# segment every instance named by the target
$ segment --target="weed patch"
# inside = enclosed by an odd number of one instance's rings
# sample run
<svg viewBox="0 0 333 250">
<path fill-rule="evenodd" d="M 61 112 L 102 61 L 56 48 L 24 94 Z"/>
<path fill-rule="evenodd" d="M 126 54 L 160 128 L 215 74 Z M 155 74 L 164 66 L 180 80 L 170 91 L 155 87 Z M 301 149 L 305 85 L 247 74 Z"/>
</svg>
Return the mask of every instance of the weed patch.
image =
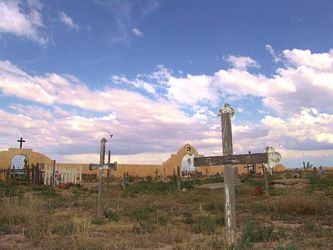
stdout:
<svg viewBox="0 0 333 250">
<path fill-rule="evenodd" d="M 196 233 L 204 233 L 211 234 L 215 232 L 216 230 L 216 223 L 214 219 L 208 216 L 200 216 L 196 218 L 193 228 L 193 232 Z"/>
<path fill-rule="evenodd" d="M 225 207 L 223 202 L 221 201 L 217 201 L 213 200 L 206 203 L 203 205 L 203 209 L 209 212 L 216 214 L 220 213 L 224 213 L 224 211 Z"/>
<path fill-rule="evenodd" d="M 275 248 L 275 250 L 299 250 L 301 249 L 297 246 L 293 244 L 290 244 L 286 245 L 281 245 Z"/>
<path fill-rule="evenodd" d="M 135 224 L 133 227 L 132 232 L 136 233 L 137 234 L 153 233 L 155 231 L 156 227 L 157 226 L 150 221 L 140 221 L 140 222 Z"/>
<path fill-rule="evenodd" d="M 105 211 L 105 217 L 110 221 L 117 221 L 119 220 L 119 216 L 117 214 L 110 210 L 106 210 L 108 211 Z"/>
<path fill-rule="evenodd" d="M 165 194 L 169 192 L 173 192 L 178 189 L 177 188 L 177 182 L 173 181 L 167 183 L 163 182 L 155 182 L 157 183 L 146 181 L 140 181 L 142 182 L 135 183 L 131 185 L 127 188 L 127 193 L 130 195 L 144 193 L 161 194 Z"/>
<path fill-rule="evenodd" d="M 272 241 L 275 237 L 272 226 L 266 226 L 251 220 L 246 223 L 244 228 L 242 232 L 242 241 L 247 242 L 267 242 Z"/>
</svg>

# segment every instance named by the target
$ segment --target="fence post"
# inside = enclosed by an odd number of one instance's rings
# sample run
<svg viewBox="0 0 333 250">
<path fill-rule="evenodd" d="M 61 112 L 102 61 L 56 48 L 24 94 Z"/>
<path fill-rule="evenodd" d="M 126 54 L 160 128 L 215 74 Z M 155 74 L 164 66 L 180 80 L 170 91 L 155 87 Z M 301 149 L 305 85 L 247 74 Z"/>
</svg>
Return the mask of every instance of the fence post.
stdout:
<svg viewBox="0 0 333 250">
<path fill-rule="evenodd" d="M 29 164 L 26 165 L 27 180 L 29 187 L 30 185 L 30 177 Z"/>
</svg>

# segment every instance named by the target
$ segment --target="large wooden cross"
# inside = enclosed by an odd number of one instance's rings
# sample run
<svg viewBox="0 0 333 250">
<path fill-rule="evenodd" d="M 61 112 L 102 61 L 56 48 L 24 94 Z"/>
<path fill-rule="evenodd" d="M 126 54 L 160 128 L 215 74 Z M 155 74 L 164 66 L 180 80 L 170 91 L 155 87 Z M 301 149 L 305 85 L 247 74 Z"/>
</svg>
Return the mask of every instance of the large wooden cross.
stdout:
<svg viewBox="0 0 333 250">
<path fill-rule="evenodd" d="M 109 170 L 113 169 L 116 170 L 117 168 L 117 162 L 111 163 L 109 163 L 110 159 L 110 156 L 107 164 L 105 164 L 105 148 L 107 140 L 104 138 L 101 139 L 100 150 L 100 164 L 89 164 L 89 169 L 92 170 L 99 170 L 99 176 L 98 195 L 98 218 L 102 218 L 104 215 L 104 198 L 103 200 L 104 192 L 103 174 L 103 170 Z"/>
<path fill-rule="evenodd" d="M 229 104 L 225 104 L 221 110 L 220 108 L 219 116 L 221 117 L 222 133 L 222 140 L 223 156 L 198 157 L 194 158 L 194 167 L 207 166 L 224 166 L 225 203 L 226 235 L 228 245 L 235 245 L 236 227 L 235 196 L 235 173 L 234 168 L 241 164 L 263 164 L 267 168 L 273 168 L 280 159 L 282 157 L 271 147 L 266 147 L 266 153 L 243 154 L 233 155 L 232 131 L 231 124 L 231 119 L 234 114 L 234 111 Z"/>
</svg>

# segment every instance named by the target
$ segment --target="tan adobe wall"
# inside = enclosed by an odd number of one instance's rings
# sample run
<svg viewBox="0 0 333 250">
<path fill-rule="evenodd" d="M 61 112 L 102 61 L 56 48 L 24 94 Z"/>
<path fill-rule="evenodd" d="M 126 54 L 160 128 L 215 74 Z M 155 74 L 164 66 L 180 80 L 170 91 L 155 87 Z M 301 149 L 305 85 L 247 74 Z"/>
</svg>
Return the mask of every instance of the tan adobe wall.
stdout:
<svg viewBox="0 0 333 250">
<path fill-rule="evenodd" d="M 28 156 L 30 166 L 32 165 L 30 164 L 44 163 L 44 165 L 49 166 L 53 166 L 54 162 L 54 161 L 45 155 L 37 152 L 33 152 L 33 150 L 31 149 L 27 149 L 9 148 L 8 151 L 0 151 L 0 168 L 9 168 L 11 165 L 12 158 L 16 155 L 22 154 Z"/>
<path fill-rule="evenodd" d="M 156 170 L 158 170 L 158 176 L 164 177 L 162 165 L 149 165 L 129 164 L 119 164 L 117 170 L 111 172 L 113 177 L 122 178 L 124 174 L 128 172 L 129 175 L 132 176 L 145 177 L 149 176 L 153 177 L 157 176 L 155 174 Z"/>
<path fill-rule="evenodd" d="M 158 170 L 159 177 L 163 177 L 172 176 L 175 170 L 176 172 L 179 165 L 181 171 L 181 166 L 182 160 L 186 154 L 191 154 L 196 156 L 200 156 L 195 148 L 189 144 L 186 144 L 178 150 L 177 154 L 172 154 L 171 157 L 160 165 L 140 164 L 119 164 L 117 170 L 112 171 L 112 176 L 118 178 L 122 178 L 124 173 L 127 173 L 131 176 L 145 177 L 147 176 L 156 177 L 156 170 Z M 6 168 L 10 167 L 11 161 L 14 156 L 20 154 L 27 155 L 29 159 L 29 164 L 43 163 L 45 166 L 52 167 L 54 162 L 53 160 L 41 153 L 35 152 L 31 149 L 25 149 L 11 148 L 6 151 L 0 151 L 0 168 Z M 99 174 L 98 170 L 89 171 L 89 164 L 85 163 L 56 163 L 56 168 L 81 168 L 83 174 Z M 197 170 L 205 175 L 223 174 L 223 166 L 209 166 L 205 167 L 198 167 Z M 237 169 L 239 174 L 247 174 L 247 165 L 240 165 Z M 279 163 L 273 170 L 275 172 L 281 172 L 286 170 L 286 167 Z M 262 173 L 262 168 L 260 164 L 257 164 L 255 169 L 257 174 Z"/>
<path fill-rule="evenodd" d="M 89 164 L 83 163 L 56 163 L 56 168 L 61 168 L 59 169 L 67 168 L 65 169 L 72 168 L 79 168 L 77 169 L 81 168 L 83 174 L 90 174 L 92 172 L 89 168 Z"/>
<path fill-rule="evenodd" d="M 162 164 L 163 167 L 165 172 L 165 176 L 172 176 L 175 169 L 176 172 L 177 170 L 178 165 L 181 169 L 181 164 L 182 160 L 186 154 L 190 154 L 192 155 L 199 156 L 198 152 L 197 151 L 194 147 L 189 144 L 186 144 L 178 150 L 177 154 L 172 154 L 171 157 L 164 162 Z"/>
<path fill-rule="evenodd" d="M 197 167 L 197 171 L 202 173 L 204 175 L 215 175 L 220 174 L 218 175 L 223 175 L 223 171 L 224 167 L 222 166 L 203 166 L 201 167 Z"/>
<path fill-rule="evenodd" d="M 146 177 L 148 176 L 155 177 L 155 174 L 156 168 L 159 172 L 159 174 L 163 174 L 162 166 L 160 165 L 154 165 L 124 164 L 118 164 L 118 166 L 117 170 L 112 170 L 112 176 L 118 178 L 122 178 L 124 173 L 128 172 L 130 176 Z M 99 171 L 97 170 L 90 170 L 89 168 L 89 164 L 83 163 L 80 164 L 76 163 L 56 163 L 56 167 L 63 168 L 81 168 L 82 170 L 82 174 L 97 174 L 98 177 L 99 175 Z M 104 176 L 108 175 L 106 170 L 104 170 L 104 171 Z"/>
</svg>

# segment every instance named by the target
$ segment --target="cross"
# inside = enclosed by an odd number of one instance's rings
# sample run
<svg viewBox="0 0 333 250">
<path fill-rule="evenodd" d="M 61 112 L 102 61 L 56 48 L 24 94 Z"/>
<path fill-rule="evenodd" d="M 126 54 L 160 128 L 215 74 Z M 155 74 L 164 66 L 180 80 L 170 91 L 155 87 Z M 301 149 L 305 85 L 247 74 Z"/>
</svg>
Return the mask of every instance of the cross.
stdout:
<svg viewBox="0 0 333 250">
<path fill-rule="evenodd" d="M 22 137 L 18 140 L 16 141 L 20 143 L 20 149 L 22 149 L 22 146 L 23 142 L 26 142 Z"/>
<path fill-rule="evenodd" d="M 101 139 L 100 150 L 100 164 L 89 164 L 89 168 L 90 170 L 94 170 L 98 169 L 99 171 L 99 176 L 98 195 L 98 218 L 102 218 L 104 214 L 104 210 L 103 189 L 103 170 L 107 170 L 112 169 L 116 170 L 117 168 L 117 162 L 105 164 L 105 147 L 107 140 L 104 138 Z"/>
<path fill-rule="evenodd" d="M 225 205 L 226 231 L 227 245 L 235 245 L 236 229 L 235 195 L 235 184 L 234 179 L 236 165 L 243 164 L 263 164 L 267 168 L 273 168 L 282 156 L 271 147 L 266 147 L 266 153 L 257 153 L 233 155 L 232 130 L 231 123 L 231 119 L 234 115 L 234 111 L 229 104 L 225 104 L 223 108 L 220 109 L 219 114 L 221 118 L 222 132 L 222 142 L 223 156 L 198 157 L 194 158 L 194 167 L 205 166 L 219 166 L 224 165 Z"/>
</svg>

